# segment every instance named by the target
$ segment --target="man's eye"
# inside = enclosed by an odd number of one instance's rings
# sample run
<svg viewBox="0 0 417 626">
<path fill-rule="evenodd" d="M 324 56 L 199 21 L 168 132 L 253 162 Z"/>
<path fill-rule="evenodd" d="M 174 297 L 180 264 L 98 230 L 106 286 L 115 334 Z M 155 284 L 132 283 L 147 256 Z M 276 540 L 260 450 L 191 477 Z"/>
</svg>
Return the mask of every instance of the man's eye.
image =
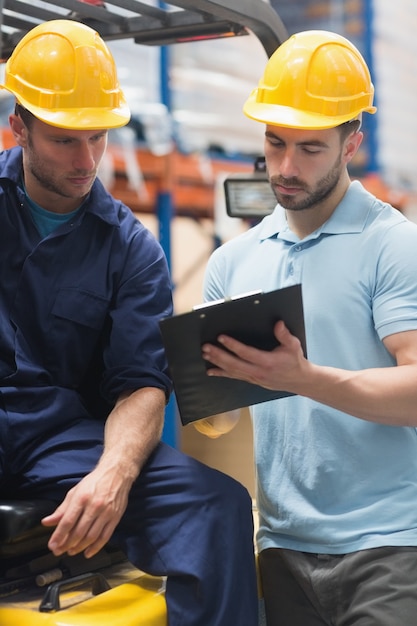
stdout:
<svg viewBox="0 0 417 626">
<path fill-rule="evenodd" d="M 303 149 L 306 153 L 311 154 L 318 154 L 320 151 L 320 149 L 315 147 L 304 147 Z"/>
<path fill-rule="evenodd" d="M 283 147 L 284 145 L 281 141 L 271 138 L 269 138 L 269 143 L 275 147 Z"/>
</svg>

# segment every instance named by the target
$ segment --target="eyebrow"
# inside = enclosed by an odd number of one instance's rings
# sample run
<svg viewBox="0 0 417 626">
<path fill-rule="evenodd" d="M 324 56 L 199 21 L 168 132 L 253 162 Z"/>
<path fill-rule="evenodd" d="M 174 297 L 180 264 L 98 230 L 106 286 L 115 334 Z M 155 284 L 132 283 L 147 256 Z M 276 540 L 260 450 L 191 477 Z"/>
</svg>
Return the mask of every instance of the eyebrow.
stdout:
<svg viewBox="0 0 417 626">
<path fill-rule="evenodd" d="M 60 128 L 56 127 L 56 133 L 54 129 L 52 132 L 48 133 L 48 137 L 52 139 L 65 140 L 76 140 L 74 141 L 82 140 L 78 135 L 66 134 L 68 129 Z M 89 138 L 100 137 L 98 136 L 103 136 L 107 133 L 107 129 L 99 129 L 95 131 L 93 130 L 91 135 L 89 135 Z"/>
<path fill-rule="evenodd" d="M 327 148 L 328 147 L 328 143 L 320 140 L 318 139 L 310 139 L 312 140 L 308 140 L 297 142 L 295 142 L 297 146 L 311 146 Z M 265 133 L 265 137 L 269 138 L 273 138 L 278 140 L 285 144 L 286 142 L 277 134 L 270 131 L 266 131 Z"/>
</svg>

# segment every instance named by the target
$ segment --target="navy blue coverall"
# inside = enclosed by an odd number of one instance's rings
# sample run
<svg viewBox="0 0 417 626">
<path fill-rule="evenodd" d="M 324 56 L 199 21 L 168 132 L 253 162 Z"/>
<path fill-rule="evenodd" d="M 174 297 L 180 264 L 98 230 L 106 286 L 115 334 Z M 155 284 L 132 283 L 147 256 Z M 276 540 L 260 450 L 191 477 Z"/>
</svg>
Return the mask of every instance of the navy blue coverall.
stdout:
<svg viewBox="0 0 417 626">
<path fill-rule="evenodd" d="M 78 215 L 43 239 L 36 229 L 21 186 L 22 156 L 20 147 L 0 153 L 0 497 L 44 497 L 61 502 L 68 490 L 94 468 L 102 452 L 104 421 L 120 393 L 148 386 L 161 388 L 169 395 L 171 386 L 157 321 L 172 313 L 170 280 L 162 247 L 125 206 L 107 193 L 98 179 Z M 128 507 L 113 537 L 134 564 L 148 573 L 168 576 L 166 595 L 170 626 L 257 626 L 257 604 L 252 535 L 251 501 L 247 492 L 238 482 L 161 443 L 153 452 L 131 490 Z"/>
</svg>

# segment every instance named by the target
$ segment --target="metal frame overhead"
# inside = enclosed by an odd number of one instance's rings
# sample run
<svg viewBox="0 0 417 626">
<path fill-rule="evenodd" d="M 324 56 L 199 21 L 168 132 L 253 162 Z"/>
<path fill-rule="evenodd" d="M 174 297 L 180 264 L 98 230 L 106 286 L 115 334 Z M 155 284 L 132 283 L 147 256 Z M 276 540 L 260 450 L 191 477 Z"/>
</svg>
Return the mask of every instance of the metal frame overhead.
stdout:
<svg viewBox="0 0 417 626">
<path fill-rule="evenodd" d="M 48 0 L 37 2 L 21 0 L 0 0 L 0 59 L 7 59 L 20 39 L 37 24 L 47 20 L 67 18 L 83 22 L 96 29 L 105 40 L 133 39 L 136 44 L 157 45 L 165 45 L 201 39 L 246 35 L 250 30 L 258 37 L 268 56 L 289 36 L 277 12 L 263 0 L 172 0 L 168 3 L 149 0 L 106 0 L 103 6 L 97 6 L 86 0 L 59 0 L 55 2 Z"/>
</svg>

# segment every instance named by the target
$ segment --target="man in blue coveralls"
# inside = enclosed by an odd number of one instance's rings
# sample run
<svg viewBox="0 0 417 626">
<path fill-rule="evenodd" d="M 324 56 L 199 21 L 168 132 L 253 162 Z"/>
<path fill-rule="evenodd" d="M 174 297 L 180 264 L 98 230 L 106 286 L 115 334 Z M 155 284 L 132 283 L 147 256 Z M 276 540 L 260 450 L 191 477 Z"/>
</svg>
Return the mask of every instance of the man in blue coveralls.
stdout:
<svg viewBox="0 0 417 626">
<path fill-rule="evenodd" d="M 291 36 L 269 59 L 262 78 L 244 105 L 245 114 L 265 125 L 265 156 L 270 181 L 278 202 L 274 212 L 253 228 L 212 253 L 204 286 L 207 301 L 254 290 L 268 291 L 301 283 L 308 356 L 281 320 L 273 329 L 280 346 L 268 353 L 223 336 L 219 339 L 227 351 L 213 345 L 204 346 L 203 355 L 213 366 L 208 374 L 246 380 L 269 389 L 284 390 L 295 395 L 252 407 L 258 487 L 259 522 L 258 547 L 268 626 L 416 626 L 417 614 L 417 350 L 417 227 L 398 211 L 368 193 L 359 181 L 351 181 L 347 168 L 361 145 L 360 116 L 374 113 L 372 80 L 362 55 L 346 38 L 326 31 L 308 31 Z M 217 431 L 216 417 L 203 423 L 206 432 Z"/>
<path fill-rule="evenodd" d="M 35 27 L 19 42 L 7 64 L 3 87 L 16 97 L 16 108 L 9 121 L 17 146 L 0 154 L 0 497 L 44 497 L 56 501 L 57 509 L 42 522 L 52 530 L 49 546 L 54 555 L 83 553 L 90 558 L 109 540 L 123 548 L 132 562 L 144 571 L 168 577 L 166 592 L 169 626 L 254 626 L 258 618 L 253 548 L 251 501 L 245 489 L 235 481 L 160 443 L 165 404 L 172 389 L 158 326 L 159 320 L 172 313 L 170 279 L 162 248 L 125 205 L 109 196 L 95 175 L 106 147 L 107 130 L 125 125 L 130 116 L 109 49 L 93 29 L 71 20 L 55 20 Z"/>
</svg>

